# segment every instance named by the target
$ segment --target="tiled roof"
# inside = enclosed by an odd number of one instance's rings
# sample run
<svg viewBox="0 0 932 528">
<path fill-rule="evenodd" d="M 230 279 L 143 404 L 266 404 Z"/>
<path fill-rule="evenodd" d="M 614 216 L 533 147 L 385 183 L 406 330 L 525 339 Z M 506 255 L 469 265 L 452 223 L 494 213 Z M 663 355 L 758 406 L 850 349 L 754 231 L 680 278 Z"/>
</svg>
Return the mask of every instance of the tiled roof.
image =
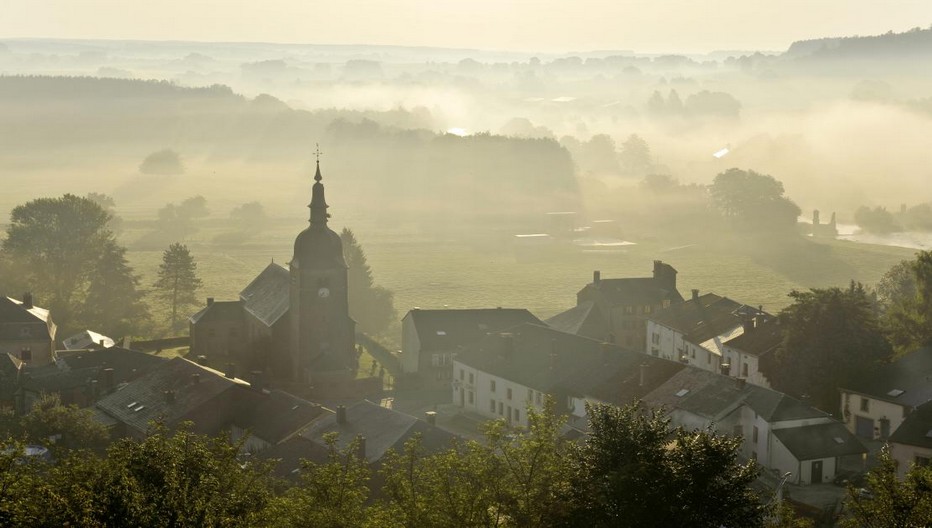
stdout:
<svg viewBox="0 0 932 528">
<path fill-rule="evenodd" d="M 290 272 L 279 264 L 271 263 L 244 289 L 240 293 L 240 298 L 243 302 L 246 311 L 254 316 L 265 325 L 271 327 L 288 311 L 290 303 Z"/>
<path fill-rule="evenodd" d="M 190 322 L 196 324 L 202 322 L 239 322 L 243 320 L 243 301 L 215 301 L 200 310 L 189 318 Z"/>
<path fill-rule="evenodd" d="M 919 406 L 907 415 L 905 419 L 889 438 L 890 442 L 932 449 L 932 401 Z"/>
<path fill-rule="evenodd" d="M 462 309 L 432 310 L 416 309 L 409 311 L 405 318 L 411 318 L 423 351 L 440 351 L 455 350 L 479 341 L 489 333 L 496 332 L 523 323 L 544 324 L 526 309 L 493 308 L 491 309 Z"/>
<path fill-rule="evenodd" d="M 226 378 L 222 373 L 179 357 L 176 357 L 152 370 L 140 378 L 102 399 L 96 404 L 97 408 L 130 427 L 141 432 L 147 431 L 149 421 L 160 420 L 170 426 L 182 421 L 189 413 L 237 386 L 249 387 L 243 380 Z M 165 395 L 169 390 L 174 394 L 171 400 Z M 199 424 L 195 424 L 196 431 Z M 216 431 L 202 431 L 212 433 Z"/>
<path fill-rule="evenodd" d="M 891 363 L 866 373 L 861 380 L 839 389 L 848 390 L 869 396 L 873 398 L 911 407 L 919 406 L 932 399 L 932 346 L 927 346 L 916 350 L 901 357 Z"/>
<path fill-rule="evenodd" d="M 866 453 L 867 449 L 842 423 L 834 421 L 833 422 L 796 427 L 772 429 L 773 433 L 779 440 L 793 455 L 796 459 L 802 461 L 836 457 Z"/>
</svg>

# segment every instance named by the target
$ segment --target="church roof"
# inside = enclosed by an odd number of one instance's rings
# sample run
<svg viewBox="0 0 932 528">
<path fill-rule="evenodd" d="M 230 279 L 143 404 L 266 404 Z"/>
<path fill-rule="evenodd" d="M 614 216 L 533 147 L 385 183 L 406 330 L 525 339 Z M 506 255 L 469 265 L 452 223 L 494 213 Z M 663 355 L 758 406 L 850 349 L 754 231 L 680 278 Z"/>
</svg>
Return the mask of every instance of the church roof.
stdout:
<svg viewBox="0 0 932 528">
<path fill-rule="evenodd" d="M 244 305 L 245 310 L 267 326 L 271 327 L 288 311 L 290 303 L 290 272 L 279 264 L 271 263 L 244 289 L 240 293 L 240 298 Z"/>
</svg>

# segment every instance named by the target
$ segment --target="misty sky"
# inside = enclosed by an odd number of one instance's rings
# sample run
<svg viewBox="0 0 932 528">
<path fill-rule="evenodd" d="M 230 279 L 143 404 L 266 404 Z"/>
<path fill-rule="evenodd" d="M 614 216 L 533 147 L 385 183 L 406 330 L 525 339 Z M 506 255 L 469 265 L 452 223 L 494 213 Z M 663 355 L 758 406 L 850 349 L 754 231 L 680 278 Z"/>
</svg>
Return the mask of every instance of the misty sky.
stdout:
<svg viewBox="0 0 932 528">
<path fill-rule="evenodd" d="M 817 37 L 876 34 L 932 25 L 932 0 L 419 0 L 158 0 L 0 0 L 0 38 L 26 37 L 285 42 L 319 44 L 374 44 L 431 46 L 533 51 L 635 50 L 642 52 L 701 52 L 722 49 L 752 49 L 783 50 L 794 40 Z"/>
</svg>

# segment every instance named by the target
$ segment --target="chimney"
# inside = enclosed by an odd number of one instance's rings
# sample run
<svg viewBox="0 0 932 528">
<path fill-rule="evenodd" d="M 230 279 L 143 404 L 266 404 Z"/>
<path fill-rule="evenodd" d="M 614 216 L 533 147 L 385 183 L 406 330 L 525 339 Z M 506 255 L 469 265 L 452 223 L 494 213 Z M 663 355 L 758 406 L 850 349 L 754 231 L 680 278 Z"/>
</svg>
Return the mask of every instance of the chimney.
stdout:
<svg viewBox="0 0 932 528">
<path fill-rule="evenodd" d="M 425 414 L 425 418 L 428 424 L 435 426 L 436 424 L 436 417 L 437 413 L 434 411 L 427 411 Z"/>
<path fill-rule="evenodd" d="M 726 376 L 730 375 L 730 371 L 731 365 L 729 362 L 725 361 L 720 364 L 720 372 L 721 374 Z"/>
<path fill-rule="evenodd" d="M 756 317 L 749 315 L 745 315 L 743 318 L 743 331 L 745 334 L 749 333 L 753 331 L 756 325 Z"/>
<path fill-rule="evenodd" d="M 639 369 L 639 387 L 645 387 L 647 379 L 648 369 L 649 371 L 649 365 L 646 363 L 641 363 Z"/>
<path fill-rule="evenodd" d="M 226 367 L 225 376 L 226 378 L 233 379 L 236 377 L 235 374 L 235 364 L 233 363 L 227 363 Z"/>
<path fill-rule="evenodd" d="M 357 456 L 358 454 L 359 459 L 365 461 L 366 459 L 366 437 L 361 435 L 357 435 L 358 447 L 358 451 Z"/>
<path fill-rule="evenodd" d="M 339 405 L 336 409 L 336 420 L 337 424 L 341 424 L 342 425 L 347 423 L 346 409 L 344 405 Z"/>
<path fill-rule="evenodd" d="M 29 292 L 23 293 L 22 302 L 22 307 L 25 309 L 31 309 L 34 307 L 33 302 L 33 295 Z"/>
<path fill-rule="evenodd" d="M 699 289 L 693 289 L 691 290 L 692 294 L 692 300 L 697 301 L 698 301 L 699 297 Z"/>
<path fill-rule="evenodd" d="M 601 281 L 601 274 L 599 270 L 595 270 L 594 272 L 593 270 L 593 283 L 595 286 L 599 286 Z"/>
<path fill-rule="evenodd" d="M 212 297 L 208 297 L 206 300 L 206 305 L 209 306 L 210 306 L 214 303 L 215 299 Z"/>
<path fill-rule="evenodd" d="M 114 369 L 112 368 L 106 368 L 103 370 L 104 386 L 104 391 L 109 393 L 115 388 Z"/>
<path fill-rule="evenodd" d="M 263 383 L 263 372 L 259 370 L 254 370 L 250 372 L 250 384 L 253 389 L 260 391 L 264 388 Z"/>
<path fill-rule="evenodd" d="M 192 380 L 192 384 L 196 385 L 200 383 L 200 379 L 201 377 L 199 373 L 195 373 L 191 375 Z"/>
</svg>

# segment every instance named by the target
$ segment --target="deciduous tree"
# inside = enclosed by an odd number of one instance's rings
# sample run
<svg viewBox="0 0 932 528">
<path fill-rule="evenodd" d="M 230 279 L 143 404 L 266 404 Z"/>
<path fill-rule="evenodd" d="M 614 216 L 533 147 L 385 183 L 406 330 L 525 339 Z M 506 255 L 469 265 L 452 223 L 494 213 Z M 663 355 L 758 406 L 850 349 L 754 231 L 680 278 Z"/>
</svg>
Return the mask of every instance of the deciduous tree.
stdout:
<svg viewBox="0 0 932 528">
<path fill-rule="evenodd" d="M 918 347 L 932 345 L 932 251 L 921 251 L 915 260 L 908 263 L 906 270 L 896 267 L 891 272 L 895 274 L 891 277 L 893 293 L 889 306 L 884 318 L 891 340 L 899 352 L 908 352 Z"/>
<path fill-rule="evenodd" d="M 725 218 L 731 220 L 736 229 L 758 233 L 762 232 L 775 233 L 793 233 L 801 210 L 797 205 L 784 195 L 784 188 L 782 183 L 771 176 L 733 168 L 716 176 L 710 189 L 713 204 Z"/>
<path fill-rule="evenodd" d="M 876 302 L 861 284 L 852 282 L 848 288 L 813 289 L 807 292 L 794 291 L 789 294 L 794 303 L 783 310 L 779 315 L 784 331 L 784 339 L 772 358 L 760 365 L 776 389 L 798 397 L 810 396 L 814 405 L 827 412 L 839 415 L 838 387 L 842 387 L 875 368 L 890 358 L 892 350 L 881 328 Z"/>
<path fill-rule="evenodd" d="M 841 524 L 851 528 L 909 528 L 923 526 L 932 526 L 932 468 L 928 467 L 914 466 L 909 469 L 904 480 L 898 479 L 896 463 L 890 453 L 888 446 L 884 446 L 878 458 L 878 464 L 868 473 L 865 487 L 860 489 L 849 486 L 845 506 L 850 515 Z"/>
</svg>

